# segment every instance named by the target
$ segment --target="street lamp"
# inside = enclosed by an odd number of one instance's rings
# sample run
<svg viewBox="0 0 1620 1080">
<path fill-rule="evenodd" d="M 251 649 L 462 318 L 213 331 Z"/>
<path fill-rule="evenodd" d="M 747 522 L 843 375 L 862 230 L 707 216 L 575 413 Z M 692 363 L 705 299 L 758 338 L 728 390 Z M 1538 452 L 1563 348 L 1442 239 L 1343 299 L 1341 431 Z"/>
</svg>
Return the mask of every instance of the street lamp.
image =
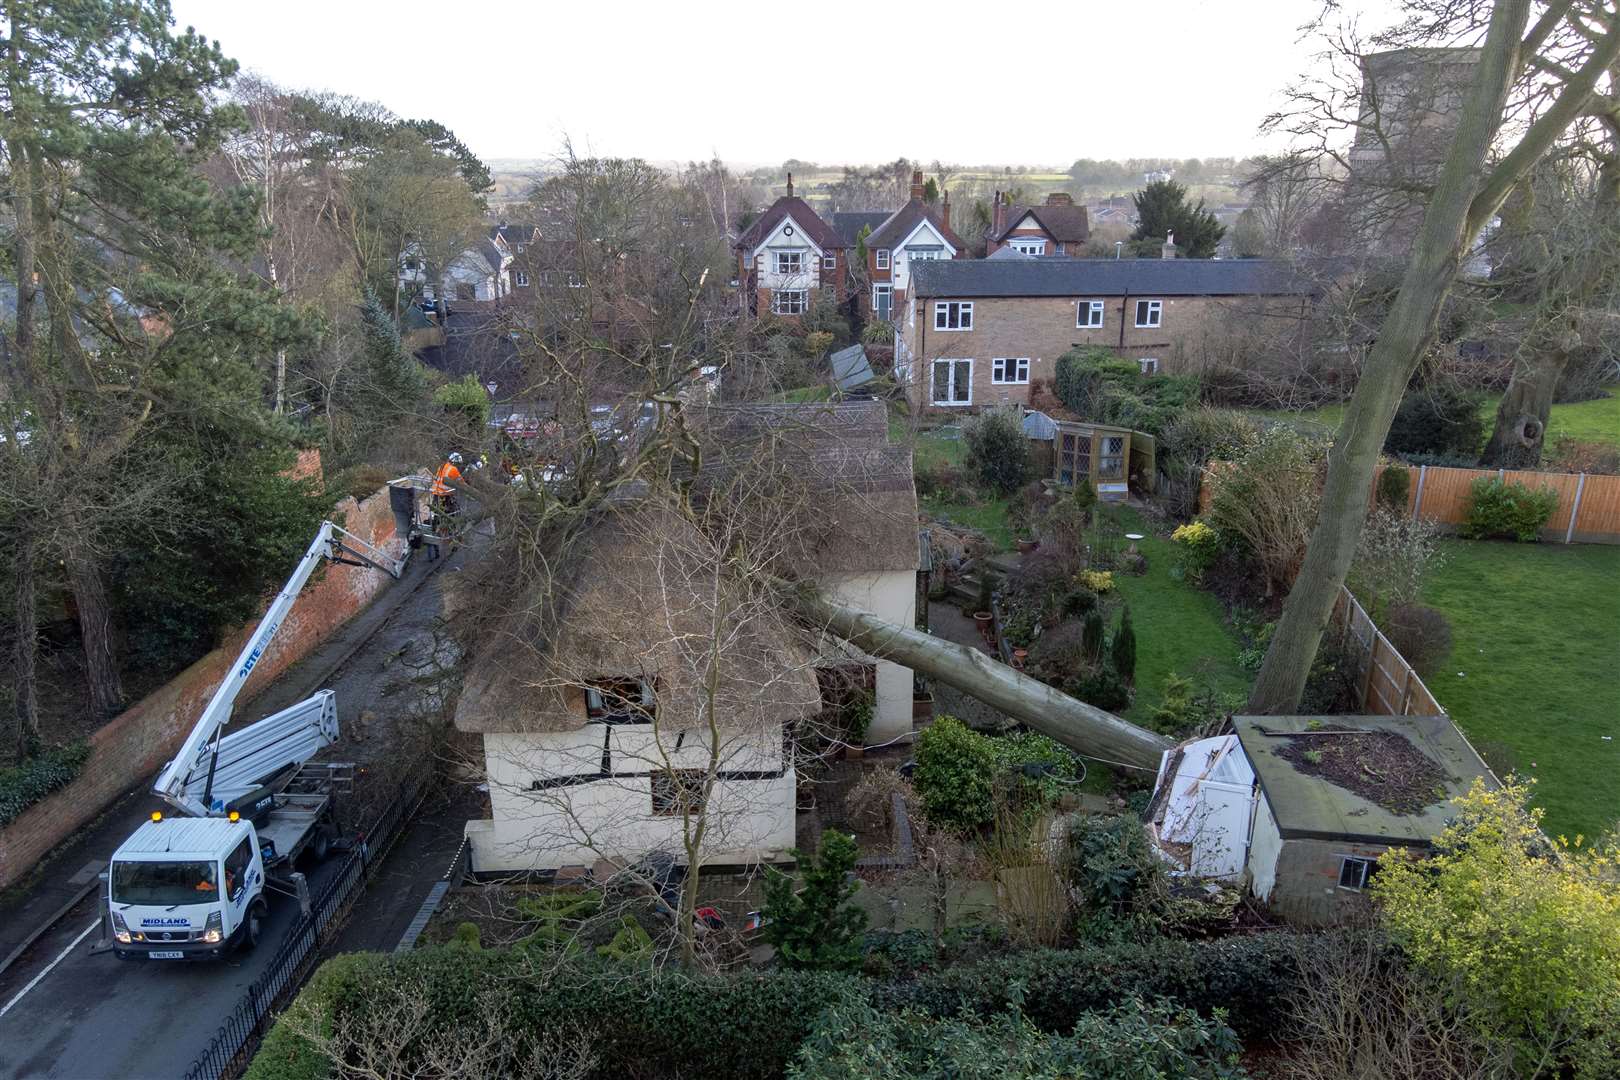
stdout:
<svg viewBox="0 0 1620 1080">
<path fill-rule="evenodd" d="M 1120 259 L 1123 241 L 1116 241 L 1116 253 L 1115 257 L 1116 261 Z"/>
</svg>

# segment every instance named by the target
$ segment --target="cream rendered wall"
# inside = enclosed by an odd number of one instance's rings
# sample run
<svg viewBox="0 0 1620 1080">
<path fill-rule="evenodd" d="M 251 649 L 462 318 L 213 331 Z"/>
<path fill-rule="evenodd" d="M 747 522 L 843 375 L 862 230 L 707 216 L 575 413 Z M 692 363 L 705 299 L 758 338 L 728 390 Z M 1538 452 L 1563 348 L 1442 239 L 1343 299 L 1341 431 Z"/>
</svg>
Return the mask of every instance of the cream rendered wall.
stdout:
<svg viewBox="0 0 1620 1080">
<path fill-rule="evenodd" d="M 1248 861 L 1248 868 L 1251 880 L 1250 892 L 1262 902 L 1268 901 L 1276 884 L 1278 860 L 1282 847 L 1282 839 L 1266 798 L 1260 793 L 1252 831 Z"/>
<path fill-rule="evenodd" d="M 573 732 L 486 734 L 484 739 L 492 818 L 467 822 L 475 872 L 542 870 L 593 863 L 604 857 L 629 862 L 652 850 L 666 850 L 684 863 L 681 817 L 652 814 L 652 770 L 662 768 L 659 741 L 674 768 L 702 768 L 709 758 L 706 741 L 697 730 L 682 739 L 673 727 L 629 724 L 608 729 L 597 723 Z M 795 772 L 789 768 L 781 777 L 715 782 L 702 861 L 713 864 L 746 864 L 783 859 L 795 842 Z M 773 772 L 783 767 L 781 726 L 723 735 L 720 772 Z M 599 772 L 605 737 L 610 741 L 611 778 L 544 790 L 532 790 L 534 780 Z"/>
<path fill-rule="evenodd" d="M 834 599 L 900 626 L 915 626 L 916 574 L 915 569 L 907 571 L 884 571 L 854 574 L 825 574 L 819 579 L 821 585 Z M 908 734 L 912 730 L 913 676 L 911 669 L 886 660 L 876 659 L 876 698 L 873 720 L 866 736 L 868 745 L 881 744 Z"/>
<path fill-rule="evenodd" d="M 908 290 L 911 259 L 907 250 L 911 247 L 939 247 L 939 257 L 947 259 L 954 255 L 955 250 L 928 221 L 924 219 L 895 251 L 892 257 L 892 280 L 894 289 L 898 291 Z"/>
<path fill-rule="evenodd" d="M 754 256 L 758 287 L 773 290 L 814 290 L 819 284 L 819 261 L 824 253 L 807 235 L 802 227 L 788 214 L 755 250 Z M 803 272 L 797 275 L 778 274 L 775 270 L 775 251 L 802 251 Z M 788 225 L 794 229 L 791 236 L 784 234 Z"/>
</svg>

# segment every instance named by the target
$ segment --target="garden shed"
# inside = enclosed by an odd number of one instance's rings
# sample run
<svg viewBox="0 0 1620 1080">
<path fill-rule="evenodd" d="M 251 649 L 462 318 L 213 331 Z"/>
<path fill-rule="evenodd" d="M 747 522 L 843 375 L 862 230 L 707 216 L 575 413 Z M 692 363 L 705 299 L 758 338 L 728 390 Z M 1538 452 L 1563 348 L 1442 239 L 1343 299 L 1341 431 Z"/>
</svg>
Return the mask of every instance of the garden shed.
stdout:
<svg viewBox="0 0 1620 1080">
<path fill-rule="evenodd" d="M 1082 477 L 1089 479 L 1098 496 L 1105 501 L 1122 501 L 1127 497 L 1133 438 L 1140 435 L 1130 429 L 1089 422 L 1055 420 L 1053 477 L 1060 484 L 1071 487 Z"/>
</svg>

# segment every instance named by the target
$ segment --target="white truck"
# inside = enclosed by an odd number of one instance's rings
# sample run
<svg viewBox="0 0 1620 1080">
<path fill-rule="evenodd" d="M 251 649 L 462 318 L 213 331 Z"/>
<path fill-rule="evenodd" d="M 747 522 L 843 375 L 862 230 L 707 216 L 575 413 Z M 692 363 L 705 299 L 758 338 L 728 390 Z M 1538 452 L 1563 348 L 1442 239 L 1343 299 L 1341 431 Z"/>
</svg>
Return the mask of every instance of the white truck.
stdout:
<svg viewBox="0 0 1620 1080">
<path fill-rule="evenodd" d="M 267 911 L 265 892 L 271 888 L 308 900 L 302 876 L 291 869 L 304 852 L 320 860 L 336 838 L 333 803 L 352 775 L 348 765 L 311 762 L 312 757 L 339 737 L 335 696 L 330 689 L 228 735 L 223 735 L 235 700 L 290 611 L 300 590 L 323 560 L 372 567 L 398 578 L 406 565 L 329 522 L 324 522 L 290 578 L 272 603 L 174 759 L 162 770 L 152 790 L 180 812 L 176 817 L 156 812 L 114 852 L 107 875 L 107 916 L 113 953 L 126 961 L 211 959 L 257 944 Z"/>
</svg>

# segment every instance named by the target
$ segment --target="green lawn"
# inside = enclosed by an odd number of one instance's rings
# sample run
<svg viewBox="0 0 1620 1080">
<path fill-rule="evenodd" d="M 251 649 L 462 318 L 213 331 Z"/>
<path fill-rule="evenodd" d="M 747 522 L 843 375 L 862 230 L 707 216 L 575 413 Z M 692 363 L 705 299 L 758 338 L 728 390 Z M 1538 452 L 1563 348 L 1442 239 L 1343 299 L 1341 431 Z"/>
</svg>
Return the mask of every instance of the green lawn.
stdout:
<svg viewBox="0 0 1620 1080">
<path fill-rule="evenodd" d="M 1620 389 L 1615 389 L 1606 397 L 1576 403 L 1554 405 L 1551 410 L 1546 444 L 1549 450 L 1555 447 L 1559 439 L 1567 437 L 1583 441 L 1606 443 L 1620 448 Z M 1316 409 L 1295 411 L 1281 410 L 1247 410 L 1255 415 L 1278 420 L 1300 420 L 1322 425 L 1335 431 L 1343 418 L 1344 404 L 1336 403 Z M 1487 433 L 1494 424 L 1500 395 L 1486 395 L 1481 401 L 1480 412 L 1485 421 Z"/>
<path fill-rule="evenodd" d="M 1008 524 L 1008 500 L 1004 497 L 972 503 L 932 496 L 919 499 L 921 509 L 932 518 L 977 530 L 985 534 L 998 551 L 1011 551 L 1015 545 L 1015 538 Z"/>
<path fill-rule="evenodd" d="M 1175 545 L 1166 537 L 1153 534 L 1152 526 L 1135 511 L 1124 507 L 1103 510 L 1104 522 L 1116 522 L 1119 532 L 1140 532 L 1146 537 L 1137 544 L 1147 559 L 1148 570 L 1144 576 L 1115 575 L 1116 586 L 1130 606 L 1138 643 L 1137 695 L 1125 718 L 1144 722 L 1161 702 L 1164 677 L 1172 672 L 1194 679 L 1195 683 L 1211 681 L 1221 693 L 1246 694 L 1253 677 L 1236 663 L 1240 642 L 1225 619 L 1220 603 L 1213 595 L 1170 577 L 1176 559 Z"/>
<path fill-rule="evenodd" d="M 1620 547 L 1516 543 L 1445 541 L 1446 564 L 1431 576 L 1425 600 L 1445 612 L 1453 625 L 1454 649 L 1443 668 L 1426 681 L 1434 695 L 1476 744 L 1505 744 L 1522 774 L 1537 778 L 1535 802 L 1546 810 L 1544 825 L 1550 834 L 1594 836 L 1616 824 L 1620 808 Z"/>
</svg>

